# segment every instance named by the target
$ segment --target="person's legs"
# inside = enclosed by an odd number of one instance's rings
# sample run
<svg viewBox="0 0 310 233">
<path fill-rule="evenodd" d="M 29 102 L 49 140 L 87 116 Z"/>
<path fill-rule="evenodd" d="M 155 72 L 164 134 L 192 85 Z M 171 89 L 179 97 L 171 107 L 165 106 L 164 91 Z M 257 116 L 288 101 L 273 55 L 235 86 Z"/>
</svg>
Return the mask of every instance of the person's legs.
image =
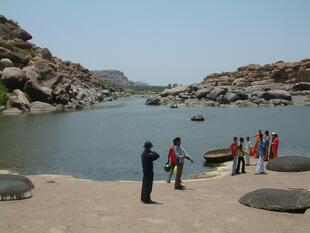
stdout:
<svg viewBox="0 0 310 233">
<path fill-rule="evenodd" d="M 175 182 L 175 188 L 180 188 L 181 186 L 181 178 L 183 167 L 183 163 L 179 163 L 177 166 L 177 172 Z"/>
<path fill-rule="evenodd" d="M 236 170 L 238 161 L 238 157 L 234 157 L 233 159 L 232 170 L 232 174 L 230 175 L 235 175 L 236 174 Z"/>
<path fill-rule="evenodd" d="M 250 164 L 250 156 L 248 152 L 245 156 L 246 164 L 246 166 L 249 166 Z"/>
<path fill-rule="evenodd" d="M 245 168 L 245 161 L 244 157 L 241 157 L 242 169 L 242 173 L 246 173 Z"/>
<path fill-rule="evenodd" d="M 259 156 L 258 163 L 257 164 L 256 173 L 259 174 L 264 172 L 264 163 L 263 156 Z"/>
<path fill-rule="evenodd" d="M 170 183 L 171 181 L 171 177 L 172 179 L 174 169 L 176 165 L 175 164 L 171 164 L 170 167 L 170 172 L 167 179 L 167 183 Z"/>
<path fill-rule="evenodd" d="M 147 203 L 151 202 L 151 200 L 150 195 L 152 191 L 153 179 L 153 175 L 151 174 L 144 174 L 143 178 L 142 187 L 141 196 L 141 200 L 142 202 Z"/>
<path fill-rule="evenodd" d="M 146 202 L 148 201 L 147 192 L 147 175 L 145 174 L 144 173 L 142 183 L 141 196 L 141 200 L 142 202 Z"/>
<path fill-rule="evenodd" d="M 240 172 L 240 166 L 241 160 L 239 156 L 238 159 L 236 170 L 236 173 L 239 174 Z"/>
</svg>

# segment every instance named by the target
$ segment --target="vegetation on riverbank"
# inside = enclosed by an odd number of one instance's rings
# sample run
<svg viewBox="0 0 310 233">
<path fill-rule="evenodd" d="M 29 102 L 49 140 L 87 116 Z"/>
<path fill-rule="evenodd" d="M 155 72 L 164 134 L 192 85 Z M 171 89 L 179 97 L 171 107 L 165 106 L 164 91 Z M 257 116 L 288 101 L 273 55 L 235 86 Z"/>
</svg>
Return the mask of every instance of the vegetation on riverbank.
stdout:
<svg viewBox="0 0 310 233">
<path fill-rule="evenodd" d="M 7 100 L 9 95 L 8 91 L 4 85 L 1 81 L 0 79 L 0 107 L 1 105 L 5 105 L 5 104 Z"/>
<path fill-rule="evenodd" d="M 168 87 L 164 86 L 146 86 L 132 85 L 128 85 L 126 86 L 122 86 L 123 90 L 124 88 L 128 94 L 155 94 L 160 93 L 166 89 Z"/>
</svg>

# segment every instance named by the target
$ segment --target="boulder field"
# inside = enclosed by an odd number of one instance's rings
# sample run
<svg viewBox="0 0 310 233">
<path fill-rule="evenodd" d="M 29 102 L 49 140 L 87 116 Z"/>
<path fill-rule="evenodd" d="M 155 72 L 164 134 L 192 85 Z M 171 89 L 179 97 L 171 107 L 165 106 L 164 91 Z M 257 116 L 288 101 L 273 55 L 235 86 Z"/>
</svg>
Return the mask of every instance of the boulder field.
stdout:
<svg viewBox="0 0 310 233">
<path fill-rule="evenodd" d="M 290 62 L 278 61 L 272 64 L 261 65 L 251 64 L 246 66 L 240 67 L 235 71 L 231 72 L 216 73 L 206 76 L 201 83 L 197 84 L 177 86 L 171 89 L 167 89 L 158 95 L 153 96 L 147 99 L 146 105 L 170 105 L 177 104 L 180 106 L 197 106 L 208 107 L 227 106 L 250 107 L 254 107 L 258 106 L 262 107 L 295 105 L 304 106 L 310 106 L 310 58 L 295 62 Z"/>
<path fill-rule="evenodd" d="M 7 114 L 19 114 L 25 112 L 44 112 L 70 110 L 81 109 L 95 104 L 102 101 L 109 101 L 117 98 L 123 94 L 121 89 L 119 89 L 107 82 L 99 79 L 96 75 L 81 65 L 68 61 L 64 61 L 52 55 L 49 49 L 39 47 L 28 41 L 33 38 L 29 33 L 19 27 L 17 23 L 0 15 L 0 82 L 5 86 L 9 93 L 8 101 L 5 105 L 0 106 L 0 112 Z"/>
</svg>

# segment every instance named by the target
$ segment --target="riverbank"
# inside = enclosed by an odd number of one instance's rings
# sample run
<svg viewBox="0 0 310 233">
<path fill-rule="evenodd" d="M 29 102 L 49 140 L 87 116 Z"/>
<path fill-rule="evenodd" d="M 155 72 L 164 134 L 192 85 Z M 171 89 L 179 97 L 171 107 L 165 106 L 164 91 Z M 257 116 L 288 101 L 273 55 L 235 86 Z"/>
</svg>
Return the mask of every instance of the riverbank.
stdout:
<svg viewBox="0 0 310 233">
<path fill-rule="evenodd" d="M 255 175 L 255 166 L 247 167 L 248 174 L 232 177 L 228 175 L 218 179 L 212 179 L 195 182 L 189 181 L 184 182 L 188 190 L 182 191 L 173 191 L 173 185 L 155 181 L 152 198 L 161 204 L 155 205 L 143 205 L 139 200 L 141 182 L 99 182 L 87 180 L 78 180 L 62 176 L 30 176 L 36 187 L 33 191 L 33 198 L 21 201 L 2 202 L 0 206 L 0 232 L 21 233 L 40 233 L 44 232 L 51 233 L 73 232 L 77 233 L 106 232 L 208 232 L 216 233 L 230 232 L 282 232 L 306 233 L 310 228 L 310 217 L 303 214 L 296 214 L 273 212 L 249 208 L 242 205 L 237 200 L 246 193 L 261 188 L 296 188 L 309 189 L 310 172 L 294 173 L 279 173 L 268 171 L 268 175 Z"/>
</svg>

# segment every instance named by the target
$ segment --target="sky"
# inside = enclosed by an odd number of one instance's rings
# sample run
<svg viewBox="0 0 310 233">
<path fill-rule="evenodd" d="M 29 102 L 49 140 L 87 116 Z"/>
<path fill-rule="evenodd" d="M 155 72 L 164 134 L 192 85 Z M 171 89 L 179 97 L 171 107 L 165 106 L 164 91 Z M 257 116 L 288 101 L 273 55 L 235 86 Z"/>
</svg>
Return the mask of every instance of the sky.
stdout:
<svg viewBox="0 0 310 233">
<path fill-rule="evenodd" d="M 261 64 L 271 63 L 279 60 L 296 61 L 310 56 L 310 0 L 304 0 L 156 0 L 26 0 L 0 0 L 0 13 L 15 21 L 33 36 L 32 41 L 40 47 L 47 47 L 57 57 L 79 63 L 92 70 L 109 69 L 117 69 L 123 71 L 128 78 L 135 81 L 143 81 L 155 85 L 165 85 L 171 83 L 191 84 L 201 82 L 206 75 L 216 72 L 232 71 L 241 66 L 252 63 Z"/>
</svg>

